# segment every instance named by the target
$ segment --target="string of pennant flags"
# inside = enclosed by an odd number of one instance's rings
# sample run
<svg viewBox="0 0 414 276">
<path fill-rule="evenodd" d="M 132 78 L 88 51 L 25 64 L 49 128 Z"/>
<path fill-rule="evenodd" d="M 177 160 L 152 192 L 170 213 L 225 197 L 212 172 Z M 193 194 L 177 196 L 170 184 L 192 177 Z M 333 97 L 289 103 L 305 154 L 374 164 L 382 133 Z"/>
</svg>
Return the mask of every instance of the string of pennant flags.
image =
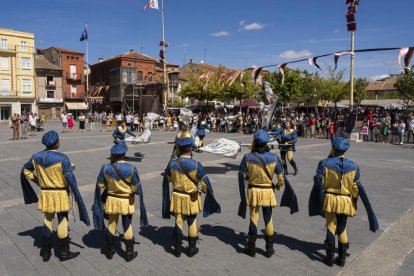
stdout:
<svg viewBox="0 0 414 276">
<path fill-rule="evenodd" d="M 279 70 L 279 73 L 281 77 L 281 83 L 284 83 L 285 70 L 288 64 L 292 64 L 307 61 L 312 66 L 317 69 L 322 70 L 316 61 L 320 58 L 330 56 L 334 56 L 334 72 L 337 68 L 337 65 L 340 57 L 347 55 L 355 55 L 355 53 L 371 52 L 386 51 L 399 50 L 398 57 L 398 62 L 401 67 L 405 70 L 409 70 L 409 65 L 414 54 L 414 47 L 405 47 L 403 48 L 400 47 L 396 48 L 380 48 L 360 49 L 353 52 L 349 51 L 349 50 L 332 53 L 320 55 L 312 57 L 291 61 L 279 64 L 268 65 L 255 68 L 252 72 L 252 76 L 255 84 L 261 72 L 264 68 L 275 67 Z"/>
</svg>

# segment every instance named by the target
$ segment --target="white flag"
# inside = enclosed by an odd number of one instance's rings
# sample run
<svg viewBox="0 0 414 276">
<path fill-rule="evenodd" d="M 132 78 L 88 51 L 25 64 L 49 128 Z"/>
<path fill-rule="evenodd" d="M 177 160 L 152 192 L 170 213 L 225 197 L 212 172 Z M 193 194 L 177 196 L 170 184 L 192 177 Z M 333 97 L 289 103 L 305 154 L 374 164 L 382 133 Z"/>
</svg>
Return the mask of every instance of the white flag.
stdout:
<svg viewBox="0 0 414 276">
<path fill-rule="evenodd" d="M 144 11 L 148 8 L 157 9 L 158 11 L 159 7 L 158 4 L 158 0 L 150 0 L 144 7 L 143 11 Z"/>
</svg>

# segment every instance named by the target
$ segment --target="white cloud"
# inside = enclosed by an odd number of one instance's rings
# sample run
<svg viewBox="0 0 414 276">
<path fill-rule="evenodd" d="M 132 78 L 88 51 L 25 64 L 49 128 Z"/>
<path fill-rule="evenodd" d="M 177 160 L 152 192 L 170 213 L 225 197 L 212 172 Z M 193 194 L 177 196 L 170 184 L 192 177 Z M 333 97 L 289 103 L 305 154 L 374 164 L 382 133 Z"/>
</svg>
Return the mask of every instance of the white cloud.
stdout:
<svg viewBox="0 0 414 276">
<path fill-rule="evenodd" d="M 217 37 L 226 37 L 230 35 L 229 32 L 225 31 L 218 31 L 220 32 L 211 33 L 210 36 Z"/>
<path fill-rule="evenodd" d="M 264 28 L 264 25 L 259 23 L 254 22 L 250 24 L 248 24 L 243 26 L 243 29 L 247 31 L 256 30 L 260 30 Z"/>
<path fill-rule="evenodd" d="M 302 58 L 309 57 L 313 55 L 309 50 L 296 51 L 292 50 L 288 50 L 288 51 L 283 52 L 278 56 L 285 59 L 293 59 L 293 58 L 297 59 Z"/>
<path fill-rule="evenodd" d="M 242 20 L 241 22 L 240 20 L 239 26 L 244 26 L 245 25 L 245 21 L 247 20 Z"/>
<path fill-rule="evenodd" d="M 334 33 L 338 33 L 340 30 L 339 29 L 335 29 L 334 32 Z"/>
<path fill-rule="evenodd" d="M 370 82 L 371 81 L 375 81 L 389 77 L 389 76 L 388 74 L 384 74 L 382 75 L 376 75 L 369 77 Z"/>
</svg>

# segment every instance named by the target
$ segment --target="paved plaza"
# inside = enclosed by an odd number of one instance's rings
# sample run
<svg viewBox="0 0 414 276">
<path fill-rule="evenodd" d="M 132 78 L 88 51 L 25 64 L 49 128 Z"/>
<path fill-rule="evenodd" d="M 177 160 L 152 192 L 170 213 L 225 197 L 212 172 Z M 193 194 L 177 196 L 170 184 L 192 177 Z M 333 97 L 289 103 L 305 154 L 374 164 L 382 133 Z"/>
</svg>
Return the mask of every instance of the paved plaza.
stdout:
<svg viewBox="0 0 414 276">
<path fill-rule="evenodd" d="M 129 145 L 128 158 L 139 170 L 149 219 L 149 226 L 139 228 L 139 216 L 135 215 L 133 223 L 139 257 L 127 264 L 122 257 L 121 240 L 116 241 L 117 253 L 112 261 L 107 260 L 101 249 L 104 245 L 104 233 L 93 229 L 78 221 L 74 222 L 70 213 L 70 235 L 72 239 L 72 250 L 81 251 L 80 257 L 61 263 L 54 257 L 45 265 L 39 255 L 43 217 L 34 204 L 23 205 L 19 174 L 23 165 L 33 153 L 42 150 L 41 133 L 34 137 L 16 142 L 10 140 L 11 132 L 6 123 L 0 123 L 0 275 L 160 275 L 164 274 L 221 275 L 338 275 L 411 275 L 414 270 L 414 212 L 413 208 L 414 186 L 414 148 L 410 145 L 399 146 L 395 145 L 367 143 L 352 143 L 347 156 L 360 165 L 362 183 L 367 191 L 380 224 L 380 230 L 376 233 L 370 232 L 364 207 L 359 201 L 358 216 L 349 220 L 348 233 L 351 244 L 345 269 L 336 266 L 329 268 L 322 262 L 325 252 L 323 246 L 326 231 L 323 218 L 308 216 L 308 199 L 318 161 L 326 157 L 330 149 L 330 141 L 318 139 L 299 139 L 295 158 L 299 168 L 299 176 L 288 176 L 298 196 L 300 212 L 290 216 L 288 208 L 275 208 L 273 215 L 276 233 L 275 246 L 276 254 L 268 260 L 264 255 L 265 240 L 261 235 L 257 242 L 258 252 L 255 258 L 239 253 L 245 245 L 249 220 L 238 217 L 239 193 L 237 181 L 238 166 L 243 155 L 248 149 L 244 148 L 235 160 L 205 153 L 195 153 L 193 158 L 202 162 L 211 180 L 216 197 L 222 208 L 222 213 L 205 219 L 199 216 L 200 231 L 199 254 L 190 259 L 185 254 L 178 260 L 169 252 L 174 221 L 161 219 L 161 193 L 162 173 L 172 151 L 172 145 L 166 142 L 174 140 L 175 132 L 154 132 L 150 144 Z M 88 132 L 82 133 L 61 133 L 61 149 L 76 166 L 75 174 L 86 204 L 90 212 L 97 175 L 102 164 L 107 163 L 112 140 L 110 132 Z M 252 136 L 237 134 L 218 134 L 208 133 L 206 140 L 222 137 L 250 144 Z M 58 122 L 48 122 L 48 129 L 55 128 L 60 130 Z M 277 191 L 278 202 L 282 194 Z M 262 220 L 259 229 L 265 228 Z"/>
</svg>

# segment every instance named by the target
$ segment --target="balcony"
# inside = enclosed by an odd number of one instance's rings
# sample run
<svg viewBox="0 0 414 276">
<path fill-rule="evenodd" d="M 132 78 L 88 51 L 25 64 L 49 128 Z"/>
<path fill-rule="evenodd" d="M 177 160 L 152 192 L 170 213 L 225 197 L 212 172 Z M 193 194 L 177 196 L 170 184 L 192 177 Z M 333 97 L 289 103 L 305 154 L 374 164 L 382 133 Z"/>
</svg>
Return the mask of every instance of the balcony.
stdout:
<svg viewBox="0 0 414 276">
<path fill-rule="evenodd" d="M 0 52 L 17 53 L 26 53 L 33 54 L 34 52 L 34 48 L 30 46 L 20 45 L 12 45 L 8 44 L 6 45 L 0 45 Z"/>
<path fill-rule="evenodd" d="M 78 83 L 78 82 L 81 83 L 82 81 L 82 75 L 78 73 L 67 73 L 66 76 L 66 80 L 71 82 Z"/>
<path fill-rule="evenodd" d="M 55 90 L 56 88 L 56 81 L 46 81 L 45 86 L 46 89 L 51 90 Z"/>
<path fill-rule="evenodd" d="M 17 91 L 5 90 L 0 90 L 0 97 L 17 97 L 18 95 Z"/>
</svg>

